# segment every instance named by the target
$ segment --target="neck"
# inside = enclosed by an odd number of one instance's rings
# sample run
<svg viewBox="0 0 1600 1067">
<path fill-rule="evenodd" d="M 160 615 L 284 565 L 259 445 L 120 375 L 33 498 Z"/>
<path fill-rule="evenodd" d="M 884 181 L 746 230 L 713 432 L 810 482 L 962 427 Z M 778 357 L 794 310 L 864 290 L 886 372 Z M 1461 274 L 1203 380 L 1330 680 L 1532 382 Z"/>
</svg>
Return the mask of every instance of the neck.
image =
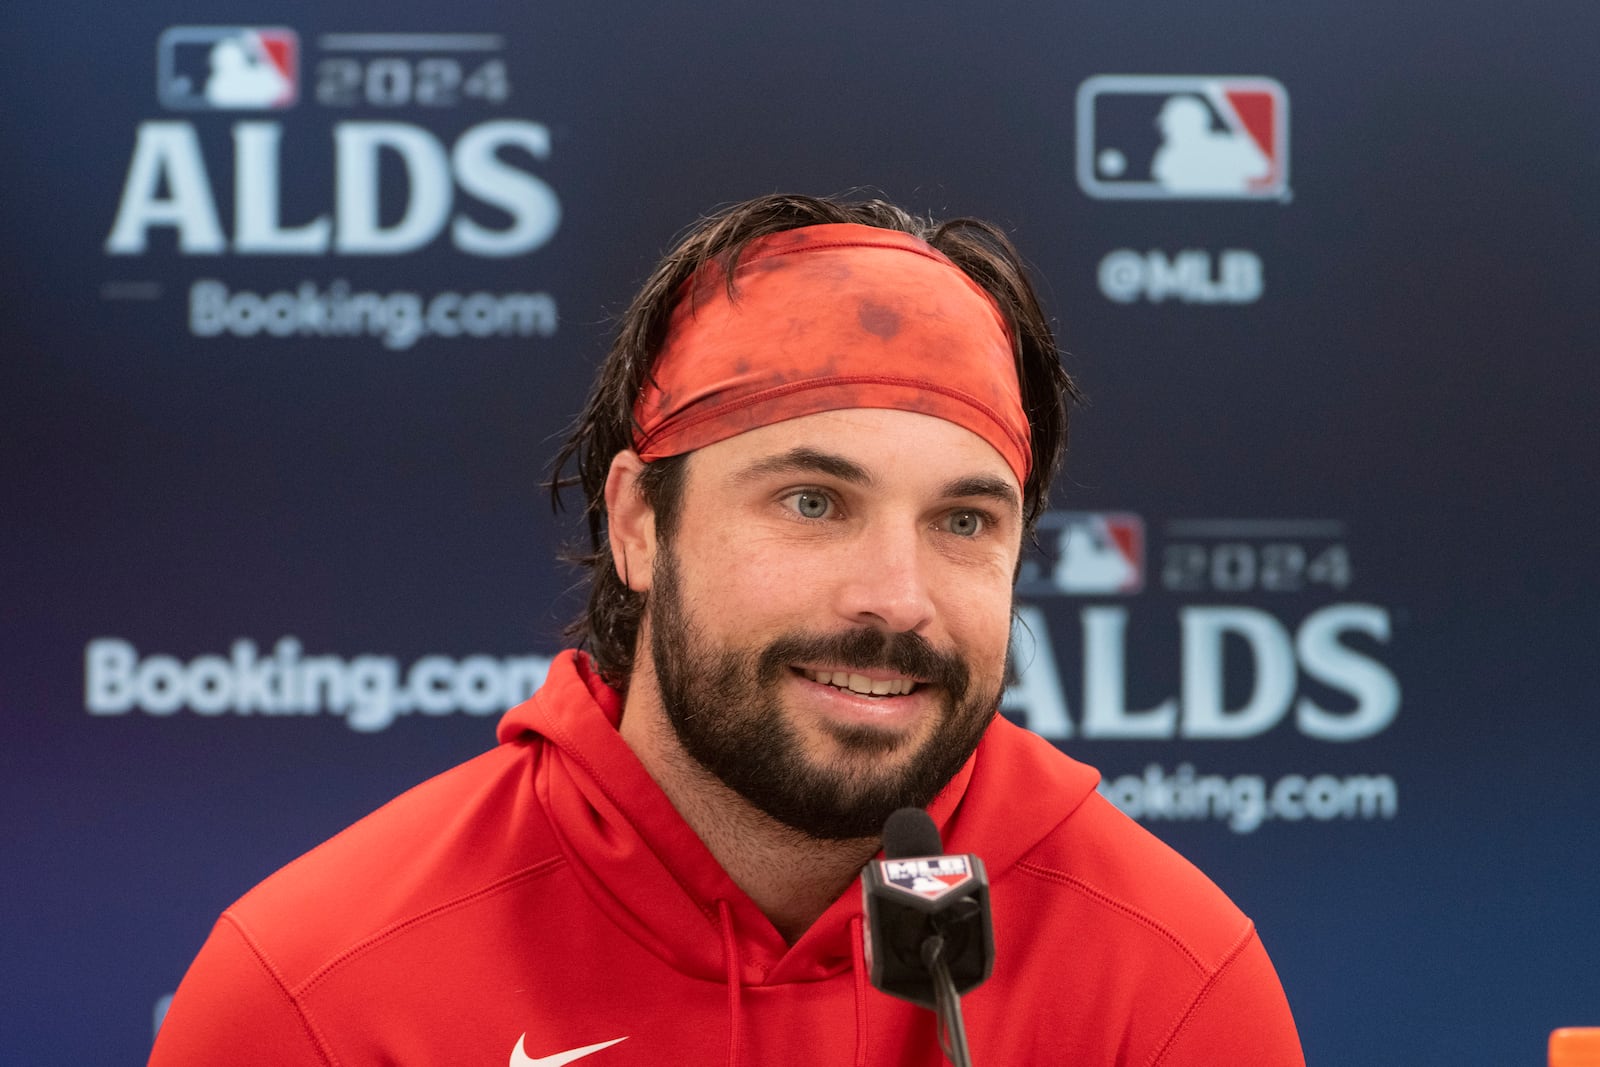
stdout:
<svg viewBox="0 0 1600 1067">
<path fill-rule="evenodd" d="M 767 917 L 787 943 L 793 944 L 853 882 L 881 845 L 876 837 L 830 842 L 813 838 L 770 818 L 713 776 L 684 751 L 664 713 L 652 673 L 647 668 L 636 671 L 625 700 L 620 732 L 679 813 L 702 840 L 725 871 Z"/>
</svg>

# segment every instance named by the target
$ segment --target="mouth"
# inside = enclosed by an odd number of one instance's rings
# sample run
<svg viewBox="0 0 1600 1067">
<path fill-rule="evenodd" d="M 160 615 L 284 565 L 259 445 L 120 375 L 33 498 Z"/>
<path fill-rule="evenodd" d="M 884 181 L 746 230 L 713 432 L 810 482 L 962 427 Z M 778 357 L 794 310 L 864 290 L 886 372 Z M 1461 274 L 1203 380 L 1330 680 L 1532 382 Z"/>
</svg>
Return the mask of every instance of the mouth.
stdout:
<svg viewBox="0 0 1600 1067">
<path fill-rule="evenodd" d="M 825 668 L 817 669 L 800 667 L 795 669 L 800 675 L 811 681 L 865 697 L 881 698 L 909 695 L 921 684 L 915 679 L 897 675 L 876 678 L 857 672 Z"/>
</svg>

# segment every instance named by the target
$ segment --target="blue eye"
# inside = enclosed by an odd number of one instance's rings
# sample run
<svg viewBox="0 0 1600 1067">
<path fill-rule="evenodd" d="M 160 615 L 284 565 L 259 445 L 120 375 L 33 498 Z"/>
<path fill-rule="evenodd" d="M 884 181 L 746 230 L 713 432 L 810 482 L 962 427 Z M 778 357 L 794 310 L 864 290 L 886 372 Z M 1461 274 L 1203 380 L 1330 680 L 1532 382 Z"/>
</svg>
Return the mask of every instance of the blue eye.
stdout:
<svg viewBox="0 0 1600 1067">
<path fill-rule="evenodd" d="M 982 532 L 986 525 L 986 520 L 980 513 L 972 511 L 960 511 L 952 514 L 949 519 L 947 527 L 952 533 L 965 538 L 975 537 Z"/>
<path fill-rule="evenodd" d="M 800 491 L 790 495 L 788 499 L 797 513 L 808 519 L 819 519 L 825 517 L 831 509 L 831 503 L 827 496 L 819 492 L 813 491 Z"/>
</svg>

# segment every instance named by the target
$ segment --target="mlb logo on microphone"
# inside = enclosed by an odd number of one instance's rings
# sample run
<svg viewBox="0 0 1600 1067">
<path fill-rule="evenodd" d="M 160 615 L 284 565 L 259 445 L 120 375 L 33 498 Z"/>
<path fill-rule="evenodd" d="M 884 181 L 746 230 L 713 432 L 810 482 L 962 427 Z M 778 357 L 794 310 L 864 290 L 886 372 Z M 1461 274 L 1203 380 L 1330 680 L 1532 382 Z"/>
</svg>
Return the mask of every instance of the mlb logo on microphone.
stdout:
<svg viewBox="0 0 1600 1067">
<path fill-rule="evenodd" d="M 1102 75 L 1086 79 L 1077 93 L 1077 179 L 1090 197 L 1110 199 L 1223 200 L 1288 200 L 1288 95 L 1281 83 L 1267 77 Z"/>
<path fill-rule="evenodd" d="M 911 895 L 934 902 L 971 881 L 974 875 L 966 856 L 940 856 L 930 858 L 881 861 L 884 884 Z"/>
<path fill-rule="evenodd" d="M 282 27 L 222 27 L 176 26 L 163 31 L 158 43 L 158 97 L 165 107 L 181 110 L 272 110 L 288 108 L 298 102 L 300 41 L 293 30 Z"/>
</svg>

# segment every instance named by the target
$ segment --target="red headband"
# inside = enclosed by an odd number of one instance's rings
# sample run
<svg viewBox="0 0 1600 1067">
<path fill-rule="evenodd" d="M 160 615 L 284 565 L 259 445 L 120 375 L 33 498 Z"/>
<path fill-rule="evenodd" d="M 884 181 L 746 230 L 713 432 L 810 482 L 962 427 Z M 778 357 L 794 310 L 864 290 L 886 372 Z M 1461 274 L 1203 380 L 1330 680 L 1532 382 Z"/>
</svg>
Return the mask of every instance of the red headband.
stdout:
<svg viewBox="0 0 1600 1067">
<path fill-rule="evenodd" d="M 751 242 L 741 254 L 734 275 L 737 290 L 730 301 L 723 258 L 708 263 L 686 282 L 670 320 L 667 338 L 634 409 L 636 451 L 646 462 L 691 451 L 758 427 L 806 415 L 847 408 L 886 408 L 929 414 L 966 428 L 992 445 L 1023 484 L 1031 465 L 1030 442 L 1008 327 L 991 297 L 949 259 L 920 239 L 906 233 L 855 224 L 825 224 L 783 231 Z"/>
</svg>

